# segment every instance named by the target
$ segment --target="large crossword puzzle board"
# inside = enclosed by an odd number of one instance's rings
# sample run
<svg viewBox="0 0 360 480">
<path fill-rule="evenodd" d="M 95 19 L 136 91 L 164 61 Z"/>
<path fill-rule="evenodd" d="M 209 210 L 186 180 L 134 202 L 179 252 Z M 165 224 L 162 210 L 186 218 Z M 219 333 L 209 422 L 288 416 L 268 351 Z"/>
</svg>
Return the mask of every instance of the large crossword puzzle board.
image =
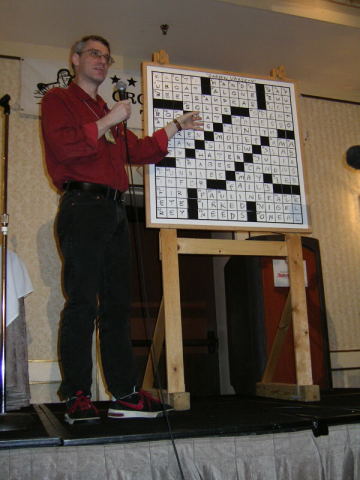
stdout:
<svg viewBox="0 0 360 480">
<path fill-rule="evenodd" d="M 213 71 L 201 71 L 184 67 L 162 66 L 148 63 L 143 66 L 145 82 L 145 121 L 148 135 L 159 129 L 176 117 L 190 111 L 199 111 L 204 122 L 204 131 L 189 130 L 178 132 L 169 143 L 168 154 L 159 164 L 148 166 L 145 179 L 147 197 L 146 206 L 148 226 L 161 227 L 198 228 L 238 230 L 265 230 L 298 231 L 309 230 L 297 116 L 295 88 L 293 83 Z"/>
</svg>

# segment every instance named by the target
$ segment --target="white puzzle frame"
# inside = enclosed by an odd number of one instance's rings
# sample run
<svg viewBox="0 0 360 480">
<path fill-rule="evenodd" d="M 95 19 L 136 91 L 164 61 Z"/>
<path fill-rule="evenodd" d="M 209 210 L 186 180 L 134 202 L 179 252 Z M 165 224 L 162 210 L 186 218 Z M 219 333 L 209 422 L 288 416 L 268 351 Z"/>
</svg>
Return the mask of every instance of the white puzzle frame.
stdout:
<svg viewBox="0 0 360 480">
<path fill-rule="evenodd" d="M 162 228 L 171 227 L 222 230 L 310 231 L 309 227 L 296 100 L 295 86 L 293 82 L 261 78 L 239 74 L 149 63 L 144 63 L 143 68 L 145 91 L 145 133 L 150 135 L 184 112 L 195 110 L 199 111 L 204 121 L 204 131 L 196 132 L 190 130 L 178 132 L 169 143 L 169 153 L 160 164 L 147 166 L 145 177 L 147 226 Z"/>
</svg>

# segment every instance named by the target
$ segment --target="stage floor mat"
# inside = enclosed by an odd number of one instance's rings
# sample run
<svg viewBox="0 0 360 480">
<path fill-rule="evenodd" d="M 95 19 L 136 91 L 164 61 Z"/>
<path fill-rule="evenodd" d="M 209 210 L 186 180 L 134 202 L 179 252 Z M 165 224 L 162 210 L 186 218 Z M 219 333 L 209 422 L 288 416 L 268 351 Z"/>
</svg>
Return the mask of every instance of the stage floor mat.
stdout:
<svg viewBox="0 0 360 480">
<path fill-rule="evenodd" d="M 360 423 L 360 390 L 344 390 L 322 393 L 320 402 L 301 402 L 253 397 L 244 397 L 235 395 L 212 397 L 192 397 L 190 411 L 174 411 L 169 413 L 167 418 L 145 419 L 109 419 L 106 415 L 109 402 L 95 402 L 101 414 L 101 421 L 70 425 L 64 422 L 65 404 L 61 403 L 34 405 L 19 412 L 6 414 L 3 418 L 3 422 L 17 416 L 24 421 L 24 428 L 10 431 L 0 431 L 0 448 L 6 448 L 30 446 L 88 445 L 150 441 L 169 439 L 172 435 L 174 439 L 183 438 L 259 434 L 285 432 L 311 429 L 315 436 L 327 435 L 329 426 L 354 423 Z"/>
</svg>

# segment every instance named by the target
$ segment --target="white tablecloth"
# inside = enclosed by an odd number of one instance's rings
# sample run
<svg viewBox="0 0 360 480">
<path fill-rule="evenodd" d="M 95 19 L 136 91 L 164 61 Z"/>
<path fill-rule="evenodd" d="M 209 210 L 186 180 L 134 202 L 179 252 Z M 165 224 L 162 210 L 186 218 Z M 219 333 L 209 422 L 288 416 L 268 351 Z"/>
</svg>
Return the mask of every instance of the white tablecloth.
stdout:
<svg viewBox="0 0 360 480">
<path fill-rule="evenodd" d="M 24 264 L 17 254 L 8 249 L 7 254 L 7 288 L 6 321 L 7 326 L 6 343 L 6 411 L 17 410 L 30 404 L 30 390 L 29 385 L 28 362 L 27 341 L 25 316 L 24 297 L 33 291 L 32 285 L 26 268 Z M 1 248 L 0 246 L 0 286 L 1 284 Z M 0 301 L 1 299 L 1 285 L 0 287 Z"/>
<path fill-rule="evenodd" d="M 17 254 L 8 249 L 7 254 L 7 293 L 6 316 L 6 322 L 7 326 L 19 316 L 19 300 L 33 291 L 32 284 L 25 265 L 24 264 Z M 1 246 L 0 248 L 0 301 L 1 299 Z"/>
</svg>

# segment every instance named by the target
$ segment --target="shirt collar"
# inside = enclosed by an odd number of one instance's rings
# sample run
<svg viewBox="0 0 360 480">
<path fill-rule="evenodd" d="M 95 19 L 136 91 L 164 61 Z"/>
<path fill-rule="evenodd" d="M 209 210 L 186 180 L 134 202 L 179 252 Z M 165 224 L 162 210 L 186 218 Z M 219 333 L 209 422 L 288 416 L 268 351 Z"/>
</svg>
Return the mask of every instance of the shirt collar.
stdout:
<svg viewBox="0 0 360 480">
<path fill-rule="evenodd" d="M 102 107 L 106 105 L 105 101 L 103 100 L 101 96 L 97 95 L 96 101 L 86 92 L 78 85 L 74 82 L 71 82 L 69 86 L 68 87 L 69 90 L 79 98 L 87 102 L 92 102 Z"/>
</svg>

